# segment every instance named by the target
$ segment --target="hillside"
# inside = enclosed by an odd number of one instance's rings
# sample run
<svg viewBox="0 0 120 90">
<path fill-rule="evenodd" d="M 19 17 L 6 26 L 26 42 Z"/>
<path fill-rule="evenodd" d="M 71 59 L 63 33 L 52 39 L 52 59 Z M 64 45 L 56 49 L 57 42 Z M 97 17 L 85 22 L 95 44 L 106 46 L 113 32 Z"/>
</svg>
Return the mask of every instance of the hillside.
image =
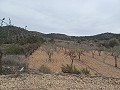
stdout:
<svg viewBox="0 0 120 90">
<path fill-rule="evenodd" d="M 106 32 L 108 33 L 103 33 L 91 36 L 70 36 L 63 34 L 58 33 L 54 33 L 46 34 L 34 31 L 29 31 L 24 29 L 24 28 L 13 26 L 2 26 L 4 27 L 0 27 L 0 41 L 1 43 L 7 40 L 8 41 L 10 41 L 12 38 L 12 41 L 15 41 L 15 39 L 26 38 L 32 36 L 40 36 L 50 38 L 64 40 L 72 40 L 76 41 L 80 40 L 78 41 L 91 40 L 108 40 L 112 38 L 116 38 L 120 39 L 120 34 L 110 33 Z"/>
<path fill-rule="evenodd" d="M 115 53 L 113 52 L 109 52 L 105 51 L 98 46 L 96 42 L 91 44 L 91 41 L 98 40 L 108 40 L 112 38 L 117 38 L 116 40 L 120 38 L 119 34 L 108 33 L 104 33 L 92 36 L 79 37 L 75 36 L 68 36 L 64 34 L 54 34 L 56 33 L 49 34 L 45 34 L 33 31 L 29 31 L 19 27 L 13 26 L 3 26 L 5 27 L 0 27 L 0 41 L 2 49 L 1 50 L 5 49 L 5 53 L 2 58 L 1 60 L 2 60 L 3 65 L 1 65 L 2 69 L 2 74 L 4 75 L 0 75 L 0 90 L 54 90 L 120 90 L 120 58 L 117 59 L 117 66 L 115 66 L 115 61 L 111 53 Z M 63 69 L 66 70 L 68 66 L 69 67 L 68 71 L 71 70 L 72 72 L 69 72 L 65 73 L 62 68 L 65 64 L 67 67 Z M 76 41 L 84 41 L 81 44 Z M 114 46 L 116 45 L 120 45 L 115 43 Z M 24 53 L 22 55 L 18 55 L 22 53 Z M 70 65 L 73 67 L 71 69 Z M 98 52 L 100 49 L 100 53 Z M 81 52 L 81 56 L 79 56 L 80 54 Z M 94 52 L 94 56 L 93 58 L 93 54 Z M 75 72 L 74 74 L 73 72 L 74 70 Z M 119 50 L 118 47 L 117 50 Z M 45 42 L 44 44 L 42 43 Z M 10 47 L 8 48 L 5 47 Z M 79 55 L 78 53 L 79 50 Z"/>
<path fill-rule="evenodd" d="M 26 43 L 28 39 L 32 39 L 40 37 L 42 37 L 42 33 L 38 32 L 25 30 L 26 29 L 14 26 L 2 26 L 4 27 L 0 27 L 0 43 L 6 44 L 17 43 L 23 43 L 23 40 L 25 42 L 26 40 Z"/>
<path fill-rule="evenodd" d="M 118 68 L 114 67 L 114 62 L 113 57 L 109 56 L 106 56 L 103 51 L 100 57 L 97 52 L 96 54 L 95 52 L 95 56 L 96 57 L 92 58 L 91 53 L 85 53 L 85 55 L 81 56 L 81 60 L 76 59 L 79 57 L 77 57 L 74 61 L 74 65 L 81 70 L 84 68 L 88 68 L 89 71 L 90 69 L 90 74 L 94 76 L 95 75 L 97 75 L 109 77 L 120 78 L 120 62 L 118 59 Z M 40 70 L 40 69 L 44 64 L 44 66 L 49 68 L 51 72 L 47 72 L 50 73 L 59 73 L 63 72 L 61 70 L 62 65 L 70 64 L 71 63 L 70 58 L 69 56 L 65 56 L 64 53 L 64 51 L 59 51 L 59 53 L 55 52 L 54 53 L 52 60 L 54 61 L 50 62 L 46 53 L 47 52 L 41 51 L 41 48 L 38 48 L 32 55 L 28 57 L 28 65 L 29 63 L 28 67 L 31 69 L 36 70 Z"/>
<path fill-rule="evenodd" d="M 4 27 L 0 27 L 0 38 L 5 37 L 7 37 L 9 34 L 10 37 L 14 36 L 12 37 L 19 36 L 26 36 L 26 37 L 30 35 L 39 36 L 37 35 L 42 35 L 42 33 L 38 32 L 25 30 L 24 28 L 13 26 L 2 26 Z"/>
</svg>

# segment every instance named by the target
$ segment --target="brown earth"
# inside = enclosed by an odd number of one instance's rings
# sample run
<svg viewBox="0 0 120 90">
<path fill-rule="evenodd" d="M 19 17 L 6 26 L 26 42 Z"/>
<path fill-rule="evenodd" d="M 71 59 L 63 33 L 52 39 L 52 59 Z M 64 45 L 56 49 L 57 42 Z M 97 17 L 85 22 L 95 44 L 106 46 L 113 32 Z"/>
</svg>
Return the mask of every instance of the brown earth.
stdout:
<svg viewBox="0 0 120 90">
<path fill-rule="evenodd" d="M 74 60 L 74 65 L 78 68 L 80 69 L 85 68 L 87 67 L 90 71 L 91 75 L 100 75 L 109 77 L 120 78 L 120 58 L 118 61 L 118 68 L 114 67 L 114 59 L 113 57 L 109 55 L 105 55 L 105 54 L 103 51 L 100 57 L 96 51 L 95 56 L 93 59 L 91 53 L 86 53 L 85 56 L 82 56 L 80 62 L 76 57 L 76 60 Z M 50 62 L 48 59 L 48 58 L 47 54 L 43 51 L 42 52 L 40 47 L 39 49 L 34 52 L 28 59 L 29 68 L 31 69 L 35 69 L 37 70 L 43 65 L 44 65 L 51 69 L 52 72 L 59 73 L 61 72 L 61 68 L 62 64 L 67 65 L 65 64 L 70 64 L 71 62 L 70 58 L 68 57 L 70 56 L 65 56 L 63 51 L 57 52 L 59 53 L 55 52 L 52 59 L 54 61 Z"/>
<path fill-rule="evenodd" d="M 80 62 L 77 57 L 75 61 L 74 59 L 74 64 L 77 68 L 81 69 L 86 67 L 90 70 L 91 76 L 84 77 L 86 76 L 82 75 L 76 75 L 62 74 L 61 72 L 61 68 L 62 64 L 70 64 L 71 61 L 69 57 L 64 55 L 64 52 L 62 51 L 58 52 L 60 53 L 55 52 L 51 63 L 48 59 L 48 58 L 47 54 L 43 51 L 42 52 L 40 47 L 39 49 L 34 52 L 29 58 L 28 56 L 28 67 L 31 69 L 36 69 L 34 70 L 28 74 L 12 75 L 1 75 L 0 78 L 0 90 L 120 90 L 120 62 L 118 59 L 118 68 L 115 68 L 114 65 L 114 61 L 113 57 L 109 56 L 106 57 L 105 53 L 103 51 L 100 57 L 96 51 L 95 56 L 93 59 L 91 53 L 85 53 L 85 56 L 82 56 Z M 45 74 L 34 71 L 37 70 L 43 65 L 51 69 L 52 72 L 55 72 L 52 74 Z M 101 76 L 96 76 L 96 74 L 99 75 Z"/>
</svg>

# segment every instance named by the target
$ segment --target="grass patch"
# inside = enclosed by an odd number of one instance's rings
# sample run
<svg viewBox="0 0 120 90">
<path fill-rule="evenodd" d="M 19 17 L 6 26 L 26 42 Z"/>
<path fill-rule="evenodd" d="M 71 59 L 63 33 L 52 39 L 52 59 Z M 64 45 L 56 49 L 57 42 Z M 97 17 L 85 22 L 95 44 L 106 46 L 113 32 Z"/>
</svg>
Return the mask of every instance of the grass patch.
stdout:
<svg viewBox="0 0 120 90">
<path fill-rule="evenodd" d="M 76 66 L 65 64 L 67 65 L 62 65 L 62 67 L 61 68 L 63 73 L 67 73 L 76 74 L 80 74 L 81 73 L 80 70 L 75 67 Z"/>
</svg>

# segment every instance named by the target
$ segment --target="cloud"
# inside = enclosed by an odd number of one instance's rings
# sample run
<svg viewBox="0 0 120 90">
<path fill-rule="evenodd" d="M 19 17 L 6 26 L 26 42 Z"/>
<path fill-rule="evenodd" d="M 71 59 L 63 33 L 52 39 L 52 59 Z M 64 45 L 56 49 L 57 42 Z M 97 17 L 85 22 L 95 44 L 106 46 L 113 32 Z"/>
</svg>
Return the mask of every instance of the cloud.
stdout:
<svg viewBox="0 0 120 90">
<path fill-rule="evenodd" d="M 20 26 L 23 27 L 27 25 L 29 30 L 34 30 L 39 31 L 45 33 L 54 33 L 52 32 L 58 33 L 62 33 L 70 35 L 79 35 L 77 36 L 84 35 L 91 35 L 99 33 L 108 32 L 110 32 L 119 33 L 120 27 L 120 4 L 119 6 L 120 2 L 119 0 L 33 0 L 35 1 L 31 0 L 1 0 L 0 6 L 0 10 L 1 14 L 0 13 L 0 18 L 6 17 L 10 17 L 14 25 Z"/>
</svg>

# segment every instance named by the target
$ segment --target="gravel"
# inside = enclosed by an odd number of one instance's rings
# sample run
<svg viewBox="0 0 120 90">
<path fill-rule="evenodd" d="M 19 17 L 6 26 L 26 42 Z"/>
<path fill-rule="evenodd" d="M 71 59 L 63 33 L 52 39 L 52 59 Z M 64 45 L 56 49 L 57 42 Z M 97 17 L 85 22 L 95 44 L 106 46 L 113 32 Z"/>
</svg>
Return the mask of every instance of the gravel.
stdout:
<svg viewBox="0 0 120 90">
<path fill-rule="evenodd" d="M 41 74 L 22 74 L 18 76 L 16 75 L 1 75 L 0 78 L 0 90 L 120 90 L 120 78 L 114 78 L 100 77 L 94 76 L 96 77 L 86 77 L 71 75 L 61 75 L 49 74 L 45 74 L 39 73 Z"/>
</svg>

